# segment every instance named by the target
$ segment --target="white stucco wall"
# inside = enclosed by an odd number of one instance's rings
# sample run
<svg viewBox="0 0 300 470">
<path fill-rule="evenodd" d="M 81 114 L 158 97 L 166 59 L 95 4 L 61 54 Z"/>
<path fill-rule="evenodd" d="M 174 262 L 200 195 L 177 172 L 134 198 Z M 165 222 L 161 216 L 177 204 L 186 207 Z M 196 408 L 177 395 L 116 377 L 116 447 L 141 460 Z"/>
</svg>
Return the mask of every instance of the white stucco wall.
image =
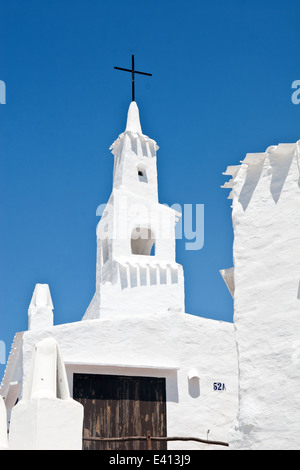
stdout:
<svg viewBox="0 0 300 470">
<path fill-rule="evenodd" d="M 232 167 L 228 174 L 233 174 L 233 181 L 228 186 L 232 186 L 234 242 L 233 252 L 234 258 L 234 321 L 236 333 L 239 367 L 239 410 L 236 424 L 231 433 L 230 444 L 232 449 L 300 449 L 300 412 L 299 399 L 300 377 L 298 356 L 300 339 L 300 217 L 299 143 L 296 144 L 281 144 L 275 147 L 271 147 L 261 154 L 248 154 L 240 168 Z"/>
<path fill-rule="evenodd" d="M 228 442 L 228 432 L 236 415 L 237 403 L 237 362 L 234 338 L 233 324 L 206 319 L 187 314 L 171 313 L 154 314 L 135 317 L 89 320 L 57 326 L 39 332 L 34 330 L 25 332 L 23 338 L 23 349 L 24 379 L 28 371 L 31 356 L 34 346 L 41 338 L 53 336 L 58 343 L 67 369 L 69 384 L 72 391 L 73 372 L 78 372 L 166 377 L 167 407 L 167 428 L 168 436 L 192 436 Z M 168 449 L 217 448 L 191 442 L 169 442 Z M 188 379 L 188 372 L 195 367 L 199 373 L 201 380 Z M 226 390 L 214 390 L 214 382 L 225 384 Z M 219 446 L 220 450 L 228 448 Z"/>
</svg>

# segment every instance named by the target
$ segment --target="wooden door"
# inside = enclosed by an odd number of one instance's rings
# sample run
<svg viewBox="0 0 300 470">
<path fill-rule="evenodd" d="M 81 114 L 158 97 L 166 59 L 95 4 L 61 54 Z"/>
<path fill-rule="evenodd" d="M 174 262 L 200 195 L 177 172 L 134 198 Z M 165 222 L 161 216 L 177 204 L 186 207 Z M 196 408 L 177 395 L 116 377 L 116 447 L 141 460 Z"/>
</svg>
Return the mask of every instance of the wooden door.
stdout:
<svg viewBox="0 0 300 470">
<path fill-rule="evenodd" d="M 84 405 L 84 426 L 83 437 L 108 437 L 113 438 L 117 437 L 144 436 L 149 432 L 151 436 L 160 437 L 166 436 L 166 389 L 165 378 L 147 377 L 138 377 L 103 375 L 87 374 L 74 374 L 73 387 L 73 398 Z M 83 450 L 147 450 L 147 441 L 104 442 L 83 440 Z M 165 441 L 152 441 L 152 450 L 165 450 L 167 446 Z"/>
</svg>

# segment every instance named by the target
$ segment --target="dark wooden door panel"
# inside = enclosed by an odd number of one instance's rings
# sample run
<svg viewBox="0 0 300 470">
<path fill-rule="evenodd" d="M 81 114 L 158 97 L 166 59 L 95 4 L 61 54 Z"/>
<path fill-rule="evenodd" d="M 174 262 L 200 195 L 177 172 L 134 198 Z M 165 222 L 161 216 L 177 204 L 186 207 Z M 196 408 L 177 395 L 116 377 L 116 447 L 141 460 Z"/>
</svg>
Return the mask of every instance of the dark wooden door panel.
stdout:
<svg viewBox="0 0 300 470">
<path fill-rule="evenodd" d="M 166 437 L 166 389 L 165 378 L 147 377 L 135 377 L 87 374 L 74 374 L 73 389 L 73 397 L 84 405 L 84 437 L 101 437 L 110 438 L 134 436 L 146 436 L 148 431 L 151 436 Z M 147 441 L 103 442 L 85 440 L 83 449 L 96 450 L 111 449 L 109 450 L 142 450 L 147 449 Z M 152 441 L 152 449 L 157 450 L 166 450 L 166 442 Z"/>
</svg>

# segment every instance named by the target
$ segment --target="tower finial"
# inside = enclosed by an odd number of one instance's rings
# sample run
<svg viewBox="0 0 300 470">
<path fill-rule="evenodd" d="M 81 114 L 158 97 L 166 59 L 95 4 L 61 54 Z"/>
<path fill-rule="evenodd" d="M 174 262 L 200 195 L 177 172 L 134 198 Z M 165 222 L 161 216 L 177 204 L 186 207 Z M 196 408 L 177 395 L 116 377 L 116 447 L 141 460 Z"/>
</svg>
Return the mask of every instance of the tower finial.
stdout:
<svg viewBox="0 0 300 470">
<path fill-rule="evenodd" d="M 142 132 L 139 115 L 139 110 L 137 105 L 135 101 L 131 101 L 128 111 L 127 118 L 126 131 L 130 131 L 134 133 L 137 133 L 142 134 Z"/>
</svg>

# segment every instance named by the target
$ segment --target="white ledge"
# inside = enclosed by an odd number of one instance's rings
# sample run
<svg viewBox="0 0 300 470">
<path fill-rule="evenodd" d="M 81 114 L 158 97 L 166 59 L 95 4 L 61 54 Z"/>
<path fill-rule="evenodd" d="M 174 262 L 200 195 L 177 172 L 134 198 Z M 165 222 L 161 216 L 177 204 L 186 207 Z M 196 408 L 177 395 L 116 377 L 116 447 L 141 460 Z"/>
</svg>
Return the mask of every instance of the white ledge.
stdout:
<svg viewBox="0 0 300 470">
<path fill-rule="evenodd" d="M 142 369 L 146 369 L 169 370 L 179 370 L 180 368 L 179 366 L 169 365 L 157 365 L 153 364 L 149 365 L 143 364 L 128 364 L 108 363 L 104 362 L 102 363 L 90 362 L 70 361 L 66 361 L 63 363 L 67 366 L 74 365 L 90 367 L 89 366 L 105 367 L 122 368 Z"/>
</svg>

